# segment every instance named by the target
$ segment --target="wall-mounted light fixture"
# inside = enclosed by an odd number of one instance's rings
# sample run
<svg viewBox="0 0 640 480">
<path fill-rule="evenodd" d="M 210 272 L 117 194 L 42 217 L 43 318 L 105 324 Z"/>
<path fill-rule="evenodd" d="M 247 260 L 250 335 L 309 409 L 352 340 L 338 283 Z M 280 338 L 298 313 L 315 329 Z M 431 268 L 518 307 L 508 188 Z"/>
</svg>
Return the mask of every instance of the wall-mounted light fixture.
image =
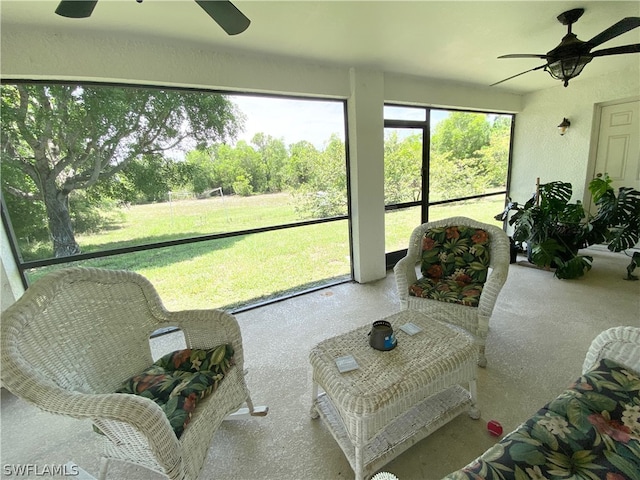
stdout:
<svg viewBox="0 0 640 480">
<path fill-rule="evenodd" d="M 563 118 L 563 121 L 559 124 L 557 128 L 558 128 L 560 135 L 564 135 L 568 129 L 570 125 L 570 121 L 567 118 Z"/>
</svg>

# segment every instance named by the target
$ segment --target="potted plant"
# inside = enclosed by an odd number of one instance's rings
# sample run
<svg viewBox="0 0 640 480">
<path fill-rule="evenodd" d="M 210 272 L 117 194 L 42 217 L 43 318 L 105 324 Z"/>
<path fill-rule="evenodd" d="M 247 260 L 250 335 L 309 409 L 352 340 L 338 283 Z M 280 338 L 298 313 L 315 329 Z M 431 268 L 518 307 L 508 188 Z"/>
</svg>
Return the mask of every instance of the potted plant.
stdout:
<svg viewBox="0 0 640 480">
<path fill-rule="evenodd" d="M 599 175 L 591 181 L 588 187 L 594 202 L 598 209 L 597 213 L 590 222 L 591 229 L 588 233 L 587 240 L 589 244 L 604 243 L 611 252 L 620 252 L 632 248 L 640 239 L 640 191 L 630 187 L 620 187 L 616 196 L 609 176 L 605 172 L 604 176 Z M 636 251 L 632 256 L 631 262 L 627 269 L 627 280 L 638 280 L 637 276 L 631 274 L 640 261 L 640 254 Z"/>
<path fill-rule="evenodd" d="M 494 218 L 501 220 L 506 220 L 510 212 L 515 211 L 509 220 L 509 224 L 514 227 L 513 238 L 515 242 L 526 242 L 529 262 L 543 268 L 555 267 L 555 275 L 559 278 L 575 278 L 581 276 L 591 268 L 592 257 L 578 254 L 580 248 L 586 247 L 587 216 L 581 202 L 570 203 L 572 188 L 571 183 L 556 181 L 541 185 L 538 180 L 536 193 L 523 205 L 510 201 L 504 211 Z"/>
<path fill-rule="evenodd" d="M 510 201 L 503 212 L 494 218 L 505 221 L 509 216 L 509 212 L 516 211 L 509 219 L 509 224 L 514 227 L 513 240 L 521 243 L 526 241 L 529 261 L 542 268 L 555 267 L 555 277 L 567 279 L 580 277 L 590 270 L 593 257 L 579 254 L 579 249 L 598 243 L 606 243 L 610 251 L 618 252 L 629 248 L 637 243 L 640 236 L 640 192 L 630 187 L 621 187 L 617 196 L 611 186 L 611 179 L 606 175 L 597 177 L 589 183 L 589 190 L 598 209 L 596 216 L 588 215 L 580 201 L 571 204 L 572 188 L 571 183 L 555 181 L 545 184 L 538 184 L 534 196 L 522 206 L 515 202 Z"/>
</svg>

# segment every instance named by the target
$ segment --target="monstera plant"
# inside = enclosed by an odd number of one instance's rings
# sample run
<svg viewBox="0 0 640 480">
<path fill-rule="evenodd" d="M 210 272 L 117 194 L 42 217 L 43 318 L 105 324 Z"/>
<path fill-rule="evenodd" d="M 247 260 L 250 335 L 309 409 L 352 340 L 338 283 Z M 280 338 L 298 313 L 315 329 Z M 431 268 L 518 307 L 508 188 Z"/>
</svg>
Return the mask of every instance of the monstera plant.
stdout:
<svg viewBox="0 0 640 480">
<path fill-rule="evenodd" d="M 632 248 L 640 239 L 640 191 L 630 187 L 623 187 L 619 188 L 617 195 L 611 185 L 611 178 L 606 174 L 602 176 L 598 176 L 591 181 L 588 187 L 594 202 L 598 209 L 597 214 L 591 219 L 590 224 L 592 228 L 587 237 L 588 244 L 605 243 L 610 251 L 619 252 Z M 628 273 L 627 279 L 631 280 L 636 279 L 631 274 L 637 260 L 637 251 L 632 257 L 632 262 L 627 269 Z"/>
<path fill-rule="evenodd" d="M 557 181 L 538 185 L 535 195 L 523 205 L 510 201 L 503 212 L 494 218 L 505 221 L 509 216 L 509 212 L 515 212 L 509 219 L 509 224 L 514 227 L 513 238 L 516 242 L 527 242 L 529 261 L 542 268 L 555 268 L 555 277 L 567 279 L 580 277 L 592 268 L 593 257 L 579 254 L 580 249 L 598 243 L 606 243 L 609 249 L 617 252 L 630 248 L 638 242 L 640 221 L 640 192 L 630 187 L 622 187 L 616 195 L 611 185 L 611 180 L 606 174 L 593 179 L 588 186 L 598 210 L 595 215 L 588 215 L 580 201 L 570 202 L 573 193 L 571 183 Z"/>
</svg>

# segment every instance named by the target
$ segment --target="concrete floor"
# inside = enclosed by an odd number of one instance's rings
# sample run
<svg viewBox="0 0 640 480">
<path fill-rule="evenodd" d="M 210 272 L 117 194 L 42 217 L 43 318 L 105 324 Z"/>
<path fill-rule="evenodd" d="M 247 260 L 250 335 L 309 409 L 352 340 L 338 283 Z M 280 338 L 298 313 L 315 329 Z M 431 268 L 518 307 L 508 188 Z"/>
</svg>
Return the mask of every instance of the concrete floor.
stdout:
<svg viewBox="0 0 640 480">
<path fill-rule="evenodd" d="M 479 370 L 478 393 L 482 417 L 476 421 L 463 414 L 383 467 L 401 480 L 437 479 L 465 465 L 496 441 L 486 431 L 487 420 L 498 419 L 507 433 L 558 394 L 580 374 L 584 356 L 593 338 L 604 329 L 618 325 L 640 325 L 640 282 L 624 281 L 628 257 L 592 247 L 593 269 L 580 280 L 558 280 L 550 273 L 529 267 L 521 260 L 512 266 L 493 315 L 487 345 L 488 367 Z M 353 478 L 353 472 L 331 435 L 320 421 L 310 419 L 311 385 L 308 352 L 319 341 L 381 318 L 399 310 L 393 275 L 389 274 L 386 279 L 363 285 L 349 283 L 238 314 L 245 345 L 248 384 L 255 404 L 270 406 L 268 417 L 225 422 L 214 438 L 207 461 L 201 474 L 201 479 L 276 480 L 329 480 Z M 24 403 L 3 389 L 1 403 L 1 446 L 2 478 L 8 477 L 5 465 L 26 464 L 48 465 L 74 462 L 91 475 L 99 471 L 98 440 L 89 423 L 50 415 Z M 112 462 L 108 479 L 159 479 L 164 477 L 131 465 Z M 169 335 L 154 341 L 154 347 L 159 355 L 176 347 L 176 337 Z"/>
</svg>

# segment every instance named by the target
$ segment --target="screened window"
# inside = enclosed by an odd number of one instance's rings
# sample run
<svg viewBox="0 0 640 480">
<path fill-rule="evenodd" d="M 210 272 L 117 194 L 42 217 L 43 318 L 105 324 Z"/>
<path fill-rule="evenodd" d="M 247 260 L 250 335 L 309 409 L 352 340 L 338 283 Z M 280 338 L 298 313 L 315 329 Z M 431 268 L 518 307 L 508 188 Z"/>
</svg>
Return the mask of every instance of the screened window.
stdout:
<svg viewBox="0 0 640 480">
<path fill-rule="evenodd" d="M 2 85 L 2 182 L 3 214 L 21 270 L 28 281 L 61 266 L 78 265 L 135 270 L 151 279 L 164 298 L 172 298 L 176 308 L 204 308 L 237 306 L 351 278 L 345 133 L 345 102 L 337 101 L 224 94 L 219 92 L 94 84 L 18 83 Z"/>
<path fill-rule="evenodd" d="M 384 110 L 385 120 L 385 245 L 388 266 L 392 265 L 404 255 L 412 230 L 421 223 L 453 216 L 466 216 L 486 223 L 502 225 L 492 217 L 502 211 L 508 189 L 511 142 L 514 115 L 387 105 Z"/>
</svg>

